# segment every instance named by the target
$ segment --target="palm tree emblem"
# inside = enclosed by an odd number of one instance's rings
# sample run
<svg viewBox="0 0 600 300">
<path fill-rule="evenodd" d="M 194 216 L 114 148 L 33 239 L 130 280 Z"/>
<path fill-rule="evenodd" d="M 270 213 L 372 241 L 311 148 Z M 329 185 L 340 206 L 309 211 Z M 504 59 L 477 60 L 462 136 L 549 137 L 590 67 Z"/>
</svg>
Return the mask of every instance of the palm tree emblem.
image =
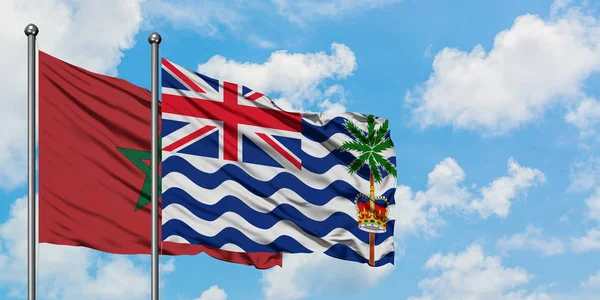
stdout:
<svg viewBox="0 0 600 300">
<path fill-rule="evenodd" d="M 375 118 L 372 114 L 367 116 L 368 126 L 368 131 L 365 135 L 352 121 L 348 120 L 345 122 L 345 126 L 352 136 L 354 140 L 344 142 L 340 149 L 348 151 L 353 150 L 361 153 L 349 166 L 350 175 L 358 172 L 363 165 L 368 164 L 371 175 L 371 191 L 374 190 L 373 180 L 378 183 L 383 179 L 378 167 L 381 167 L 395 178 L 396 176 L 396 169 L 394 165 L 381 155 L 383 151 L 393 147 L 393 144 L 389 136 L 389 125 L 387 120 L 375 131 Z"/>
<path fill-rule="evenodd" d="M 370 191 L 368 196 L 361 193 L 355 199 L 357 207 L 358 219 L 358 227 L 362 230 L 370 233 L 370 264 L 374 267 L 374 233 L 378 233 L 385 232 L 387 219 L 387 199 L 384 197 L 375 197 L 375 188 L 374 183 L 380 183 L 383 178 L 380 168 L 395 178 L 397 174 L 396 167 L 387 159 L 383 157 L 382 152 L 394 146 L 389 135 L 389 127 L 388 120 L 385 120 L 379 128 L 375 130 L 375 117 L 372 115 L 367 115 L 367 132 L 365 133 L 360 129 L 351 121 L 347 120 L 344 125 L 353 138 L 353 140 L 346 141 L 341 145 L 341 150 L 346 151 L 354 151 L 359 153 L 356 159 L 349 165 L 348 170 L 349 174 L 356 174 L 364 165 L 368 166 L 370 173 Z"/>
</svg>

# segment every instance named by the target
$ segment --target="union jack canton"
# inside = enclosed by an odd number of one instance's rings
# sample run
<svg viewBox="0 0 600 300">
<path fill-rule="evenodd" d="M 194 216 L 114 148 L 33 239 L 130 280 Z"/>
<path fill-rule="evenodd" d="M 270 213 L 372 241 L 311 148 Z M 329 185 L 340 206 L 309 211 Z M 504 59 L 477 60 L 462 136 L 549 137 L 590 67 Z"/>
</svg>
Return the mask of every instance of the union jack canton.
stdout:
<svg viewBox="0 0 600 300">
<path fill-rule="evenodd" d="M 174 64 L 163 58 L 163 78 L 162 99 L 163 137 L 162 146 L 164 151 L 195 155 L 226 160 L 274 166 L 278 166 L 269 159 L 258 154 L 261 150 L 267 153 L 281 166 L 293 166 L 301 170 L 302 165 L 300 159 L 287 147 L 300 148 L 301 117 L 299 113 L 293 113 L 272 109 L 271 101 L 268 97 L 245 86 L 215 79 L 188 70 Z M 289 137 L 285 144 L 273 138 L 272 134 Z"/>
</svg>

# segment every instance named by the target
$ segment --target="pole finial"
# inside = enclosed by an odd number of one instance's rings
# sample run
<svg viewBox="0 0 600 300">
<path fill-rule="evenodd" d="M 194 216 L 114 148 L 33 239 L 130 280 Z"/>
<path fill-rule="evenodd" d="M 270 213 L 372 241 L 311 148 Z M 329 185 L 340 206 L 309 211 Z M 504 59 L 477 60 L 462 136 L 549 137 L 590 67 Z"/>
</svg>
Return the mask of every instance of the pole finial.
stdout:
<svg viewBox="0 0 600 300">
<path fill-rule="evenodd" d="M 154 32 L 152 33 L 151 33 L 148 39 L 149 43 L 152 44 L 160 44 L 162 40 L 162 39 L 159 33 Z"/>
<path fill-rule="evenodd" d="M 38 28 L 35 24 L 31 23 L 25 27 L 24 32 L 26 36 L 31 36 L 31 35 L 35 36 L 39 33 L 39 29 Z"/>
</svg>

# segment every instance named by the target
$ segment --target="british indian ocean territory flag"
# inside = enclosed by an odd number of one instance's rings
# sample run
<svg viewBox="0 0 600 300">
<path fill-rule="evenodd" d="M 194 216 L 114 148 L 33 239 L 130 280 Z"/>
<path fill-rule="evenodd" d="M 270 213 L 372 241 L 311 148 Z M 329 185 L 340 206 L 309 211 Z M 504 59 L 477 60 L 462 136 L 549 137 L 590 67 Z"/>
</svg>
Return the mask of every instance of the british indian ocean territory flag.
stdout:
<svg viewBox="0 0 600 300">
<path fill-rule="evenodd" d="M 396 184 L 395 155 L 386 120 L 354 113 L 329 116 L 319 113 L 282 111 L 268 96 L 242 85 L 213 78 L 188 70 L 163 58 L 162 68 L 162 240 L 171 242 L 199 244 L 236 252 L 323 253 L 339 259 L 380 266 L 394 262 L 394 197 Z"/>
</svg>

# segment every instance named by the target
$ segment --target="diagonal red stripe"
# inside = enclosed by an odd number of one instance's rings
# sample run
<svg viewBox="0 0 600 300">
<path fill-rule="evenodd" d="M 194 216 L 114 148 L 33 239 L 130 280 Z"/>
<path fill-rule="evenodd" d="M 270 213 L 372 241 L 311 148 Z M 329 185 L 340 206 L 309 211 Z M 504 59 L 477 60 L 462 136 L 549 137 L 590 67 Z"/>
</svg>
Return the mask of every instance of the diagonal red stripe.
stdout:
<svg viewBox="0 0 600 300">
<path fill-rule="evenodd" d="M 172 151 L 189 142 L 216 128 L 216 126 L 208 125 L 206 125 L 198 130 L 186 136 L 167 146 L 163 148 L 163 151 Z"/>
<path fill-rule="evenodd" d="M 251 100 L 253 101 L 258 99 L 263 96 L 264 96 L 264 94 L 256 92 L 257 93 L 255 93 L 248 97 L 246 97 L 246 99 Z"/>
<path fill-rule="evenodd" d="M 170 71 L 181 80 L 196 92 L 203 93 L 205 93 L 205 91 L 187 77 L 166 59 L 162 58 L 162 64 Z"/>
<path fill-rule="evenodd" d="M 268 136 L 266 134 L 257 132 L 256 134 L 262 139 L 266 142 L 285 158 L 289 161 L 295 166 L 299 169 L 301 170 L 302 168 L 301 162 L 288 153 L 287 151 L 280 146 Z"/>
</svg>

